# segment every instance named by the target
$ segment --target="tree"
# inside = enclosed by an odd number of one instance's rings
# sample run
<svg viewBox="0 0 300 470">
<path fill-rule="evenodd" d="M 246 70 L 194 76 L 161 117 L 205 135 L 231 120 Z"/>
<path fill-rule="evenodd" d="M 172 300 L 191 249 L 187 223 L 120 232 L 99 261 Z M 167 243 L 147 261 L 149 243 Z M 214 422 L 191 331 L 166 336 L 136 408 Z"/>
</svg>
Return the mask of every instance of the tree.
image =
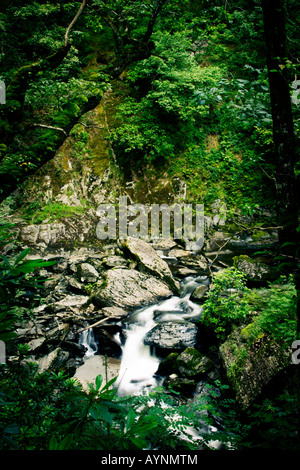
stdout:
<svg viewBox="0 0 300 470">
<path fill-rule="evenodd" d="M 261 0 L 263 14 L 267 61 L 268 75 L 270 91 L 273 129 L 274 152 L 276 163 L 276 172 L 277 212 L 279 223 L 283 228 L 279 232 L 280 243 L 283 254 L 293 259 L 293 268 L 295 272 L 296 286 L 298 294 L 297 310 L 298 322 L 298 333 L 300 333 L 300 292 L 299 255 L 299 232 L 298 227 L 299 199 L 298 182 L 295 175 L 295 165 L 297 161 L 297 143 L 294 131 L 294 125 L 290 94 L 288 59 L 286 40 L 286 25 L 284 0 Z"/>
<path fill-rule="evenodd" d="M 83 0 L 79 2 L 40 2 L 19 0 L 17 5 L 5 4 L 0 22 L 0 30 L 7 21 L 5 40 L 0 45 L 4 50 L 14 36 L 14 27 L 23 35 L 23 41 L 15 47 L 20 62 L 4 71 L 4 77 L 7 84 L 6 104 L 0 107 L 0 176 L 1 180 L 0 191 L 1 200 L 9 195 L 24 179 L 54 156 L 55 152 L 81 115 L 94 108 L 99 102 L 108 81 L 118 77 L 131 63 L 145 59 L 151 55 L 154 45 L 151 38 L 157 18 L 167 0 L 145 0 L 143 4 L 121 0 Z M 36 107 L 32 106 L 30 100 L 34 94 L 34 88 L 46 82 L 57 81 L 72 89 L 74 81 L 62 73 L 65 64 L 72 60 L 72 54 L 76 56 L 77 64 L 84 62 L 91 49 L 90 42 L 92 36 L 96 43 L 101 43 L 103 55 L 109 58 L 105 64 L 101 63 L 97 72 L 97 85 L 93 96 L 83 90 L 80 95 L 65 105 L 64 115 L 56 119 L 52 104 Z M 77 33 L 70 40 L 70 31 L 81 17 Z M 92 82 L 78 66 L 77 77 Z M 29 33 L 25 35 L 22 26 L 28 17 L 29 23 L 25 25 Z M 67 28 L 63 22 L 69 21 L 76 10 L 78 10 Z M 19 162 L 24 154 L 27 160 L 24 164 Z M 91 25 L 97 25 L 97 38 Z M 41 148 L 37 143 L 44 141 L 48 142 Z M 46 41 L 40 39 L 45 29 Z M 102 33 L 108 41 L 101 42 Z M 27 140 L 31 131 L 30 148 Z M 33 133 L 38 126 L 40 133 Z M 58 71 L 55 77 L 53 71 Z"/>
</svg>

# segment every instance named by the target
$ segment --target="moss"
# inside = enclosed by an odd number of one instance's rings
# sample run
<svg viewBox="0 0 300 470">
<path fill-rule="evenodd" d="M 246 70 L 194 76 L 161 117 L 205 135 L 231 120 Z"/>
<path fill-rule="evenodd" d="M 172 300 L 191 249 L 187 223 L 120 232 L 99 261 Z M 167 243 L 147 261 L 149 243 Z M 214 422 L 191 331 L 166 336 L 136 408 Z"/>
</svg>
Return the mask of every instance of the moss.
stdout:
<svg viewBox="0 0 300 470">
<path fill-rule="evenodd" d="M 31 224 L 37 224 L 41 223 L 47 219 L 48 221 L 52 222 L 60 220 L 62 218 L 68 217 L 72 217 L 77 214 L 81 214 L 85 211 L 84 207 L 73 206 L 69 206 L 65 204 L 54 203 L 50 203 L 45 205 L 42 209 L 34 213 L 30 218 Z"/>
<path fill-rule="evenodd" d="M 252 259 L 252 258 L 247 255 L 238 255 L 240 256 L 235 256 L 233 259 L 233 263 L 234 267 L 238 268 L 238 266 L 241 262 L 246 261 L 248 263 L 252 263 L 250 264 L 256 265 L 256 261 Z"/>
</svg>

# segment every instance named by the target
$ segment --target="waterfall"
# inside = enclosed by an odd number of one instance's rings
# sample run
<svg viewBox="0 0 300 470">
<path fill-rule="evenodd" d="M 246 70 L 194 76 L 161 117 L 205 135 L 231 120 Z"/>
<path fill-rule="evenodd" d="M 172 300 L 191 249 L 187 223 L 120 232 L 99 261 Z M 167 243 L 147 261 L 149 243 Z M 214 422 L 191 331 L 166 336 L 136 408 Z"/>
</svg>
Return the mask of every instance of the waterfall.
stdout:
<svg viewBox="0 0 300 470">
<path fill-rule="evenodd" d="M 97 343 L 95 339 L 94 333 L 91 327 L 81 333 L 79 339 L 79 344 L 84 346 L 86 349 L 85 357 L 90 357 L 95 355 L 98 349 Z"/>
<path fill-rule="evenodd" d="M 202 313 L 202 307 L 190 300 L 190 296 L 195 288 L 205 281 L 204 277 L 193 278 L 188 276 L 182 283 L 180 296 L 174 296 L 157 304 L 136 310 L 129 318 L 124 330 L 125 342 L 122 346 L 122 357 L 120 371 L 116 383 L 119 396 L 139 394 L 160 384 L 160 380 L 156 375 L 160 360 L 150 346 L 144 344 L 144 336 L 158 323 L 168 321 L 187 320 L 200 318 Z"/>
</svg>

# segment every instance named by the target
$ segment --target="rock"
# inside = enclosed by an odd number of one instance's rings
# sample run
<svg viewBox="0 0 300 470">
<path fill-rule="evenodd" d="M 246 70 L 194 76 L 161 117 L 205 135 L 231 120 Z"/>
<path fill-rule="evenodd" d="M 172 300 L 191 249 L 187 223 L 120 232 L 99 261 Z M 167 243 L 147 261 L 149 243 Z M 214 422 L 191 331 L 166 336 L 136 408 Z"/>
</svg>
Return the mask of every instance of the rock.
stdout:
<svg viewBox="0 0 300 470">
<path fill-rule="evenodd" d="M 140 271 L 149 274 L 156 277 L 166 283 L 174 292 L 178 293 L 179 287 L 177 283 L 173 277 L 172 273 L 168 265 L 157 253 L 151 245 L 143 240 L 135 238 L 129 237 L 123 241 L 123 247 L 130 252 L 132 256 L 136 259 L 138 263 L 138 267 Z"/>
<path fill-rule="evenodd" d="M 115 307 L 105 307 L 102 309 L 102 313 L 106 316 L 108 316 L 108 320 L 111 319 L 112 319 L 115 321 L 121 321 L 128 315 L 128 311 L 118 307 L 113 306 Z"/>
<path fill-rule="evenodd" d="M 272 274 L 272 269 L 267 265 L 246 255 L 242 255 L 233 257 L 234 265 L 237 269 L 245 274 L 248 280 L 253 281 L 262 282 L 268 280 Z"/>
<path fill-rule="evenodd" d="M 68 323 L 62 323 L 57 326 L 48 330 L 44 333 L 47 340 L 53 341 L 64 340 L 67 335 L 69 331 L 69 327 L 70 328 Z"/>
<path fill-rule="evenodd" d="M 279 344 L 265 336 L 259 337 L 255 343 L 244 349 L 244 354 L 238 356 L 239 352 L 245 347 L 243 338 L 239 330 L 235 330 L 227 340 L 220 347 L 220 357 L 229 381 L 236 393 L 236 398 L 242 409 L 246 409 L 254 400 L 258 398 L 270 381 L 282 370 L 290 365 L 291 361 L 291 354 L 289 350 L 283 349 L 281 344 Z"/>
<path fill-rule="evenodd" d="M 180 278 L 184 278 L 188 276 L 194 276 L 198 274 L 199 270 L 195 268 L 191 268 L 182 266 L 181 268 L 180 266 L 175 270 L 176 276 L 178 276 Z"/>
<path fill-rule="evenodd" d="M 45 338 L 41 337 L 40 338 L 34 339 L 28 342 L 27 345 L 29 346 L 29 350 L 32 352 L 34 352 L 40 348 L 45 342 Z"/>
<path fill-rule="evenodd" d="M 87 263 L 83 263 L 78 265 L 77 266 L 77 274 L 80 282 L 89 283 L 95 283 L 99 278 L 99 274 L 97 271 L 91 264 Z"/>
<path fill-rule="evenodd" d="M 191 256 L 191 252 L 186 250 L 173 248 L 169 253 L 169 256 L 172 257 L 179 258 L 183 258 Z"/>
<path fill-rule="evenodd" d="M 77 378 L 85 390 L 89 389 L 88 388 L 88 383 L 94 384 L 95 379 L 98 375 L 102 375 L 103 379 L 103 386 L 110 380 L 118 376 L 120 368 L 121 361 L 119 359 L 107 357 L 99 355 L 94 356 L 90 357 L 77 369 L 75 374 L 73 378 Z"/>
<path fill-rule="evenodd" d="M 31 244 L 35 244 L 37 241 L 39 233 L 39 226 L 35 225 L 29 225 L 21 228 L 20 239 L 23 243 L 24 242 Z"/>
<path fill-rule="evenodd" d="M 191 298 L 192 301 L 195 301 L 203 299 L 203 298 L 208 291 L 209 289 L 207 285 L 203 284 L 196 287 L 196 288 L 192 293 L 190 298 Z"/>
<path fill-rule="evenodd" d="M 172 295 L 171 289 L 163 282 L 154 277 L 134 270 L 117 268 L 106 271 L 105 283 L 92 295 L 91 301 L 96 305 L 102 307 L 107 307 L 116 306 L 125 309 L 131 309 L 155 303 Z"/>
<path fill-rule="evenodd" d="M 218 249 L 228 240 L 229 236 L 228 234 L 222 231 L 215 231 L 212 235 L 206 238 L 205 243 L 205 248 L 206 252 L 213 252 Z"/>
<path fill-rule="evenodd" d="M 202 373 L 208 372 L 213 366 L 213 362 L 208 358 L 200 353 L 197 349 L 193 348 L 187 348 L 176 358 L 176 365 L 181 375 L 185 377 L 191 377 L 196 376 Z"/>
<path fill-rule="evenodd" d="M 83 294 L 84 292 L 84 287 L 76 278 L 72 277 L 70 277 L 68 281 L 68 289 L 76 294 Z"/>
<path fill-rule="evenodd" d="M 49 245 L 53 245 L 59 241 L 63 241 L 65 237 L 65 225 L 61 223 L 55 223 L 51 224 L 32 225 L 21 227 L 20 239 L 21 241 L 38 246 L 42 248 L 46 247 Z"/>
<path fill-rule="evenodd" d="M 128 260 L 127 260 L 120 256 L 110 255 L 112 256 L 110 256 L 103 258 L 103 263 L 108 267 L 127 267 L 129 263 Z"/>
<path fill-rule="evenodd" d="M 119 343 L 114 337 L 114 335 L 105 330 L 104 329 L 95 327 L 94 330 L 95 334 L 97 338 L 98 349 L 98 353 L 101 354 L 105 355 L 106 354 L 111 357 L 120 358 L 122 353 L 122 351 Z"/>
<path fill-rule="evenodd" d="M 54 305 L 54 309 L 57 311 L 62 310 L 67 307 L 76 307 L 80 308 L 81 307 L 87 303 L 89 298 L 87 296 L 81 295 L 66 295 L 63 299 L 58 302 L 57 301 Z"/>
<path fill-rule="evenodd" d="M 177 358 L 179 354 L 178 352 L 173 352 L 169 354 L 166 357 L 161 360 L 157 371 L 157 374 L 162 375 L 169 375 L 174 372 L 175 368 L 175 361 Z"/>
<path fill-rule="evenodd" d="M 197 327 L 194 323 L 188 322 L 175 321 L 173 322 L 166 322 L 158 324 L 147 333 L 144 339 L 145 344 L 163 349 L 181 350 L 186 348 L 195 346 L 197 339 Z"/>
<path fill-rule="evenodd" d="M 194 380 L 190 378 L 187 378 L 179 377 L 175 374 L 171 375 L 165 379 L 164 384 L 165 387 L 169 387 L 174 390 L 181 393 L 187 393 L 190 395 L 194 389 L 196 385 Z"/>
<path fill-rule="evenodd" d="M 152 246 L 155 250 L 159 250 L 166 251 L 176 247 L 178 245 L 172 237 L 170 237 L 166 239 L 161 239 L 152 241 Z"/>
<path fill-rule="evenodd" d="M 59 347 L 58 347 L 37 361 L 38 363 L 38 369 L 39 373 L 42 373 L 50 369 L 54 370 L 58 368 L 65 362 L 66 362 L 69 357 L 69 353 L 65 351 L 64 351 Z"/>
</svg>

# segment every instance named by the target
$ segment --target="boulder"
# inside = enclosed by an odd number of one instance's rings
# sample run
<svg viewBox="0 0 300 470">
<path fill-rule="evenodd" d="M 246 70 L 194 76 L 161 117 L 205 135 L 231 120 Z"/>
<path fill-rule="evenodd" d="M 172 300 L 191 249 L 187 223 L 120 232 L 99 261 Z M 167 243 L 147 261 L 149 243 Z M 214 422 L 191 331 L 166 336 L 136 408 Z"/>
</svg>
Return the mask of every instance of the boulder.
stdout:
<svg viewBox="0 0 300 470">
<path fill-rule="evenodd" d="M 78 265 L 77 266 L 77 274 L 80 282 L 91 283 L 95 283 L 99 278 L 99 274 L 97 271 L 91 264 L 87 263 L 83 263 Z"/>
<path fill-rule="evenodd" d="M 94 329 L 96 337 L 97 337 L 98 349 L 98 354 L 103 354 L 103 355 L 107 354 L 110 357 L 120 358 L 122 353 L 122 351 L 120 345 L 116 339 L 115 338 L 113 332 L 111 333 L 102 328 L 99 328 L 95 327 Z"/>
<path fill-rule="evenodd" d="M 268 279 L 272 276 L 272 271 L 270 267 L 264 263 L 260 261 L 253 259 L 246 255 L 241 255 L 233 258 L 234 266 L 240 271 L 244 273 L 249 281 L 262 282 Z"/>
<path fill-rule="evenodd" d="M 236 398 L 242 409 L 246 409 L 252 402 L 258 398 L 265 388 L 274 377 L 291 363 L 291 355 L 290 351 L 282 348 L 282 345 L 277 343 L 266 336 L 258 337 L 256 341 L 249 346 L 245 346 L 245 341 L 243 335 L 243 330 L 235 330 L 226 341 L 220 347 L 220 357 L 224 367 L 229 382 L 236 393 Z M 239 354 L 242 350 L 243 354 Z"/>
<path fill-rule="evenodd" d="M 192 292 L 191 296 L 191 300 L 195 300 L 195 301 L 203 299 L 203 298 L 209 289 L 208 285 L 202 284 L 195 288 L 196 289 Z"/>
<path fill-rule="evenodd" d="M 116 306 L 125 309 L 134 309 L 138 307 L 149 305 L 171 296 L 172 292 L 169 286 L 162 281 L 150 275 L 129 269 L 116 268 L 107 271 L 105 280 L 102 286 L 96 290 L 91 299 L 94 304 L 101 307 L 107 307 Z"/>
<path fill-rule="evenodd" d="M 188 347 L 194 347 L 197 341 L 197 334 L 198 330 L 196 325 L 194 323 L 182 321 L 176 321 L 172 322 L 166 322 L 158 324 L 147 333 L 144 339 L 144 343 L 148 345 L 157 347 L 163 349 L 182 350 Z"/>
<path fill-rule="evenodd" d="M 95 380 L 98 375 L 102 375 L 103 379 L 103 386 L 109 381 L 114 378 L 118 376 L 120 368 L 121 361 L 119 359 L 98 355 L 94 355 L 96 356 L 89 357 L 77 370 L 74 376 L 74 378 L 79 380 L 85 390 L 88 390 L 88 383 L 94 384 Z"/>
<path fill-rule="evenodd" d="M 152 241 L 152 247 L 156 250 L 168 251 L 169 250 L 176 247 L 178 245 L 172 237 L 170 237 L 166 239 L 160 239 Z"/>
<path fill-rule="evenodd" d="M 178 284 L 173 277 L 172 273 L 168 265 L 157 253 L 154 248 L 152 248 L 150 244 L 140 239 L 129 237 L 122 242 L 123 247 L 128 251 L 138 263 L 138 269 L 142 272 L 149 274 L 156 277 L 166 283 L 174 292 L 178 293 L 179 289 L 179 285 Z"/>
<path fill-rule="evenodd" d="M 48 354 L 37 360 L 38 364 L 38 369 L 39 373 L 42 373 L 48 370 L 56 370 L 62 366 L 67 360 L 69 357 L 69 353 L 65 351 L 64 351 L 59 347 L 52 351 Z"/>
<path fill-rule="evenodd" d="M 103 314 L 108 317 L 108 320 L 113 319 L 111 320 L 118 321 L 122 321 L 128 315 L 128 311 L 118 307 L 113 306 L 115 307 L 104 307 L 102 310 L 102 314 Z"/>
<path fill-rule="evenodd" d="M 193 348 L 186 348 L 176 359 L 176 365 L 180 374 L 184 377 L 193 377 L 199 375 L 199 374 L 208 372 L 213 366 L 213 362 L 207 357 L 201 354 L 197 349 Z"/>
</svg>

